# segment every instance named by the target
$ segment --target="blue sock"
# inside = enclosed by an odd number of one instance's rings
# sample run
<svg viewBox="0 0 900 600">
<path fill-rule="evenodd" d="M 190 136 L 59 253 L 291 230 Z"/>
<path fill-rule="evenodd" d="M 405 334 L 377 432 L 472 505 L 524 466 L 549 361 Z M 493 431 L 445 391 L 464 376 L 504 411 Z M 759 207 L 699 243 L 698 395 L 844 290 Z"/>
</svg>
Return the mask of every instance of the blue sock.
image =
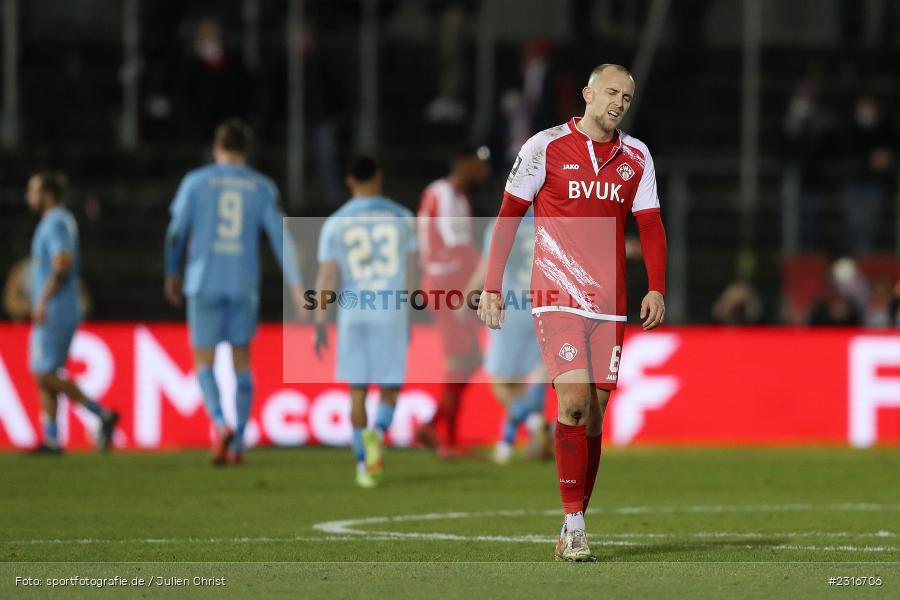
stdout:
<svg viewBox="0 0 900 600">
<path fill-rule="evenodd" d="M 57 443 L 58 439 L 58 427 L 56 419 L 48 420 L 50 419 L 44 421 L 44 430 L 45 442 L 48 442 L 52 444 Z"/>
<path fill-rule="evenodd" d="M 212 368 L 210 367 L 205 367 L 198 370 L 198 378 L 200 387 L 202 391 L 203 399 L 205 405 L 209 416 L 217 427 L 224 427 L 225 424 L 220 402 L 219 391 Z"/>
<path fill-rule="evenodd" d="M 253 387 L 253 381 L 252 376 L 249 370 L 245 370 L 236 373 L 236 422 L 235 435 L 231 444 L 231 448 L 236 452 L 243 452 L 243 447 L 244 433 L 249 416 L 252 403 Z"/>
<path fill-rule="evenodd" d="M 354 453 L 357 463 L 361 463 L 365 462 L 365 450 L 363 442 L 363 428 L 353 428 L 352 444 Z"/>
<path fill-rule="evenodd" d="M 92 413 L 102 418 L 106 415 L 106 411 L 100 404 L 93 400 L 86 400 L 83 404 L 84 407 Z"/>
<path fill-rule="evenodd" d="M 527 385 L 526 390 L 526 396 L 529 407 L 529 414 L 537 413 L 543 415 L 546 392 L 548 384 L 545 382 L 535 382 Z"/>
<path fill-rule="evenodd" d="M 513 444 L 520 424 L 528 417 L 531 408 L 527 399 L 520 397 L 516 397 L 510 404 L 507 411 L 507 418 L 504 425 L 503 434 L 503 441 L 509 444 Z"/>
<path fill-rule="evenodd" d="M 395 410 L 394 406 L 383 402 L 378 405 L 375 422 L 375 428 L 384 435 L 391 425 Z"/>
</svg>

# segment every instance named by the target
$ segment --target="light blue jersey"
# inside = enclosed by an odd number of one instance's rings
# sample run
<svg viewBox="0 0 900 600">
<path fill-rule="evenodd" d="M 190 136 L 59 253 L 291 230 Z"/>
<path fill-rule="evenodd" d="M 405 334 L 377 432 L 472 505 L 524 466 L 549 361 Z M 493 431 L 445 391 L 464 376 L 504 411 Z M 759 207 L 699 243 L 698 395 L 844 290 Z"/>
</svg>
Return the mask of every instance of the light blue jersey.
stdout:
<svg viewBox="0 0 900 600">
<path fill-rule="evenodd" d="M 408 338 L 407 258 L 416 248 L 415 220 L 412 212 L 383 196 L 352 199 L 325 221 L 319 238 L 318 262 L 337 261 L 341 276 L 341 287 L 338 305 L 338 332 L 336 378 L 355 385 L 372 384 L 397 387 L 404 381 Z"/>
<path fill-rule="evenodd" d="M 181 258 L 187 246 L 187 262 L 183 288 L 187 301 L 187 314 L 193 348 L 212 348 L 221 340 L 240 347 L 248 345 L 256 331 L 259 299 L 259 240 L 261 231 L 265 231 L 271 248 L 288 284 L 300 286 L 300 275 L 292 244 L 285 233 L 276 187 L 271 180 L 248 166 L 214 164 L 191 171 L 182 181 L 171 207 L 171 221 L 166 234 L 165 265 L 167 274 L 179 274 Z"/>
<path fill-rule="evenodd" d="M 36 305 L 53 272 L 53 262 L 60 255 L 67 254 L 71 257 L 70 270 L 62 280 L 57 292 L 48 299 L 45 321 L 32 328 L 30 344 L 30 366 L 33 373 L 44 373 L 53 372 L 62 367 L 65 362 L 74 333 L 83 316 L 79 298 L 80 260 L 78 227 L 71 212 L 62 207 L 56 207 L 44 214 L 34 234 L 31 247 L 32 305 Z"/>
<path fill-rule="evenodd" d="M 336 261 L 340 267 L 341 285 L 338 318 L 339 324 L 359 321 L 372 322 L 377 320 L 405 318 L 408 305 L 408 298 L 404 301 L 401 293 L 407 290 L 407 278 L 406 267 L 408 254 L 416 250 L 415 220 L 411 211 L 382 196 L 352 199 L 325 221 L 319 238 L 318 262 Z"/>
<path fill-rule="evenodd" d="M 186 296 L 199 296 L 207 298 L 246 298 L 257 293 L 260 279 L 258 246 L 261 231 L 265 231 L 274 254 L 289 284 L 300 285 L 300 277 L 293 252 L 283 253 L 285 235 L 276 185 L 267 177 L 246 165 L 220 165 L 214 164 L 191 171 L 182 181 L 171 207 L 171 219 L 166 238 L 166 274 L 179 274 L 181 257 L 187 245 L 187 261 L 183 291 Z"/>
<path fill-rule="evenodd" d="M 70 269 L 57 291 L 48 301 L 47 312 L 76 321 L 81 319 L 81 311 L 79 302 L 80 260 L 78 228 L 74 218 L 68 210 L 62 207 L 55 207 L 44 215 L 35 231 L 31 245 L 32 273 L 32 304 L 36 305 L 41 294 L 53 272 L 53 261 L 58 255 L 67 254 L 71 257 Z"/>
<path fill-rule="evenodd" d="M 530 293 L 535 237 L 533 214 L 530 210 L 520 222 L 504 273 L 502 296 L 505 308 L 504 320 L 501 330 L 491 330 L 488 351 L 485 360 L 485 368 L 493 377 L 521 378 L 530 373 L 541 360 L 531 313 Z M 488 258 L 494 221 L 488 225 L 482 256 Z"/>
</svg>

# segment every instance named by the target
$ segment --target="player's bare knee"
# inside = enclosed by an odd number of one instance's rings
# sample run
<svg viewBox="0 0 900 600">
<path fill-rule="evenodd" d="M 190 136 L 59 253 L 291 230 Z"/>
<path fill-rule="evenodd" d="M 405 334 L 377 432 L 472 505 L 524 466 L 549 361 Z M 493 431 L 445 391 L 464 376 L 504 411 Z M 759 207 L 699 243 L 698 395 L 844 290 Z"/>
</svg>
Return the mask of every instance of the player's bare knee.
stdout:
<svg viewBox="0 0 900 600">
<path fill-rule="evenodd" d="M 576 397 L 574 398 L 570 397 L 566 401 L 561 403 L 559 412 L 569 420 L 579 425 L 584 423 L 587 419 L 589 412 L 589 404 L 587 398 Z"/>
<path fill-rule="evenodd" d="M 584 412 L 578 408 L 574 408 L 567 411 L 567 416 L 572 420 L 580 424 L 584 416 Z"/>
</svg>

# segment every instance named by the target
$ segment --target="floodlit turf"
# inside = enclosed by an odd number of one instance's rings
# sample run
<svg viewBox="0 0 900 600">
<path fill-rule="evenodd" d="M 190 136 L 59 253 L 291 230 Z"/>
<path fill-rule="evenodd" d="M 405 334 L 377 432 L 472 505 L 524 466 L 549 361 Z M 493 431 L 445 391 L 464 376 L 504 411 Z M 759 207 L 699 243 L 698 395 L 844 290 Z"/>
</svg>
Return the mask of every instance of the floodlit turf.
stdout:
<svg viewBox="0 0 900 600">
<path fill-rule="evenodd" d="M 387 451 L 387 475 L 378 490 L 359 490 L 354 486 L 352 458 L 348 449 L 252 450 L 241 468 L 212 468 L 202 452 L 94 455 L 77 453 L 59 457 L 0 456 L 0 597 L 113 597 L 104 590 L 70 586 L 50 592 L 45 583 L 48 577 L 226 577 L 228 587 L 119 587 L 114 597 L 194 597 L 297 596 L 357 597 L 362 591 L 375 595 L 478 597 L 490 588 L 492 597 L 550 596 L 565 582 L 569 598 L 606 592 L 612 597 L 770 597 L 819 598 L 851 593 L 856 597 L 900 597 L 900 449 L 857 451 L 834 449 L 725 450 L 635 449 L 605 452 L 587 524 L 592 546 L 602 562 L 582 565 L 554 564 L 551 552 L 560 521 L 554 464 L 517 461 L 504 468 L 477 459 L 442 462 L 422 451 Z M 882 586 L 829 586 L 831 576 L 880 577 Z M 43 578 L 43 588 L 15 587 L 16 576 Z"/>
</svg>

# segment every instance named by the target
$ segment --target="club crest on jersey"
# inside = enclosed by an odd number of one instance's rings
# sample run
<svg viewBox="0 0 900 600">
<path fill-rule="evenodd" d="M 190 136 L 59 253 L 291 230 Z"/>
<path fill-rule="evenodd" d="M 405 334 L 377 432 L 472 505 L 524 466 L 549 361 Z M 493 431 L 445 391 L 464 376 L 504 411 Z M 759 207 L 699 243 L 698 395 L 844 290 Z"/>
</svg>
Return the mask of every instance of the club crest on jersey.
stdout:
<svg viewBox="0 0 900 600">
<path fill-rule="evenodd" d="M 559 356 L 570 363 L 576 356 L 578 351 L 574 346 L 567 342 L 561 348 L 559 352 Z"/>
<path fill-rule="evenodd" d="M 617 169 L 617 171 L 624 181 L 627 181 L 634 176 L 635 172 L 627 163 L 622 163 Z"/>
</svg>

